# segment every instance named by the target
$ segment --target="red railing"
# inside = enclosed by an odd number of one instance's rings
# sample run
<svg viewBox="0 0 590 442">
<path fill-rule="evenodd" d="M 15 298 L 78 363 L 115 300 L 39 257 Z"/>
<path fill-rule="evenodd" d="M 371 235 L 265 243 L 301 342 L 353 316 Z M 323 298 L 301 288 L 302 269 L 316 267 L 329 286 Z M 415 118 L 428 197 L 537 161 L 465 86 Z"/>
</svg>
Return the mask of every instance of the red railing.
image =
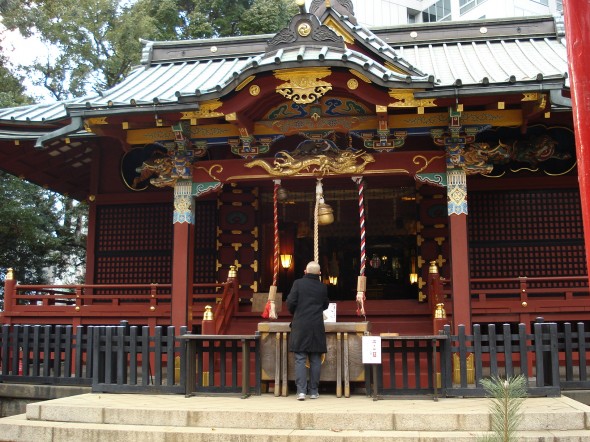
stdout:
<svg viewBox="0 0 590 442">
<path fill-rule="evenodd" d="M 228 329 L 232 318 L 237 310 L 238 302 L 238 293 L 237 282 L 235 278 L 230 278 L 227 283 L 224 284 L 224 289 L 222 298 L 216 305 L 214 312 L 215 330 L 215 334 L 224 334 Z"/>
<path fill-rule="evenodd" d="M 172 284 L 88 284 L 66 285 L 21 285 L 9 278 L 5 282 L 4 312 L 0 312 L 0 322 L 8 324 L 51 324 L 94 325 L 114 324 L 123 319 L 128 320 L 130 324 L 155 326 L 160 325 L 170 325 L 172 302 Z M 200 325 L 206 304 L 215 305 L 214 311 L 216 332 L 220 334 L 227 330 L 231 317 L 237 309 L 238 300 L 236 283 L 232 278 L 224 283 L 193 284 L 188 307 L 191 312 L 191 323 L 186 325 Z"/>
<path fill-rule="evenodd" d="M 525 314 L 533 316 L 542 316 L 551 321 L 577 316 L 582 320 L 590 319 L 590 294 L 587 276 L 575 276 L 571 277 L 528 277 L 506 278 L 477 278 L 471 279 L 471 306 L 473 315 L 483 315 L 487 320 L 491 320 L 495 316 L 501 316 L 505 314 Z"/>
<path fill-rule="evenodd" d="M 5 284 L 5 301 L 4 312 L 0 313 L 0 321 L 7 324 L 47 324 L 98 325 L 118 323 L 123 318 L 132 324 L 169 325 L 171 318 L 172 288 L 170 284 L 119 284 L 43 285 L 18 285 L 14 279 L 6 279 Z M 471 278 L 471 311 L 474 320 L 492 322 L 519 321 L 519 315 L 542 316 L 551 321 L 568 320 L 590 320 L 590 295 L 587 276 L 569 277 Z M 238 300 L 237 282 L 230 277 L 226 283 L 193 284 L 188 307 L 191 311 L 189 326 L 201 324 L 205 304 L 214 305 L 215 334 L 222 334 L 226 332 L 237 310 Z M 452 284 L 445 280 L 443 290 L 444 302 L 448 312 L 452 311 Z"/>
</svg>

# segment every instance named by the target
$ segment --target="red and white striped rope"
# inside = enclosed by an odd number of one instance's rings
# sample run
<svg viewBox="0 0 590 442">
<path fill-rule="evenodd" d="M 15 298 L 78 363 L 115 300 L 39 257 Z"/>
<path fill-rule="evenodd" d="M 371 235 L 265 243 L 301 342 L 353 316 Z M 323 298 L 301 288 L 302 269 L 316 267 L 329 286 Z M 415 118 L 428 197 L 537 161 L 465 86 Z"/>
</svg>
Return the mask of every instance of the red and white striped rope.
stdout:
<svg viewBox="0 0 590 442">
<path fill-rule="evenodd" d="M 274 231 L 274 262 L 273 277 L 273 281 L 272 285 L 276 287 L 278 278 L 279 266 L 279 238 L 278 215 L 278 190 L 280 186 L 280 180 L 274 180 L 273 205 L 273 209 Z"/>
<path fill-rule="evenodd" d="M 365 223 L 364 200 L 364 183 L 362 177 L 355 178 L 358 187 L 359 203 L 359 214 L 360 236 L 360 276 L 364 276 L 366 268 L 366 238 Z"/>
</svg>

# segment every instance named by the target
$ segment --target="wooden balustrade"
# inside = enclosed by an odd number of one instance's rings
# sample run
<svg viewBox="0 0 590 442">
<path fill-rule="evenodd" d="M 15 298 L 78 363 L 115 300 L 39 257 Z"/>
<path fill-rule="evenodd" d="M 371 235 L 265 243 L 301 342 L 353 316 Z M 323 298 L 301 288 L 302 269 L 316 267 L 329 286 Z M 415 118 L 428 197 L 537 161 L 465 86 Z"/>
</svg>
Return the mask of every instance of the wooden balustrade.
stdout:
<svg viewBox="0 0 590 442">
<path fill-rule="evenodd" d="M 170 325 L 172 284 L 102 284 L 40 285 L 18 284 L 13 280 L 5 280 L 5 300 L 4 311 L 0 313 L 0 320 L 6 324 L 25 324 L 104 325 L 117 323 L 120 319 L 125 319 L 136 325 Z M 226 328 L 237 305 L 237 289 L 234 283 L 229 283 L 216 283 L 196 284 L 192 285 L 192 294 L 189 299 L 189 307 L 192 311 L 194 324 L 199 324 L 206 303 L 217 304 L 218 314 L 218 331 Z"/>
</svg>

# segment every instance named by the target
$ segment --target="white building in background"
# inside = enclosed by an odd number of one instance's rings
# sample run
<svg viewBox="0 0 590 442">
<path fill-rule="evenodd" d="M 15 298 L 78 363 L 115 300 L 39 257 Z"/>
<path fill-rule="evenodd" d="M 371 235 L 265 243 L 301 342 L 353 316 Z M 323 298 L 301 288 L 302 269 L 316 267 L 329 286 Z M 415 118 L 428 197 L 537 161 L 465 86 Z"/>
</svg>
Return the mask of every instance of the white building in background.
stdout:
<svg viewBox="0 0 590 442">
<path fill-rule="evenodd" d="M 561 14 L 563 9 L 563 0 L 352 0 L 356 18 L 364 25 L 370 27 L 444 21 L 450 21 L 519 17 L 539 15 Z M 307 0 L 307 5 L 311 4 L 311 0 Z"/>
</svg>

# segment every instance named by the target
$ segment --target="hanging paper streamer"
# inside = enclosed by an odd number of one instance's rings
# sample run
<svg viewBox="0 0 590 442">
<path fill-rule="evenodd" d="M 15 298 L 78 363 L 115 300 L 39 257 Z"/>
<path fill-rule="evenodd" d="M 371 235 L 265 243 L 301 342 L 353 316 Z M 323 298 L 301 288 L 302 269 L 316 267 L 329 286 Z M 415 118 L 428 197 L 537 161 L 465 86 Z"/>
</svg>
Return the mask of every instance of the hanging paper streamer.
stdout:
<svg viewBox="0 0 590 442">
<path fill-rule="evenodd" d="M 366 294 L 366 278 L 365 274 L 366 266 L 366 239 L 365 222 L 364 199 L 364 183 L 362 177 L 352 177 L 353 181 L 357 184 L 358 190 L 360 236 L 360 270 L 357 285 L 357 293 L 356 298 L 357 308 L 356 312 L 358 316 L 363 316 L 366 321 L 364 302 L 366 299 L 365 292 Z"/>
</svg>

